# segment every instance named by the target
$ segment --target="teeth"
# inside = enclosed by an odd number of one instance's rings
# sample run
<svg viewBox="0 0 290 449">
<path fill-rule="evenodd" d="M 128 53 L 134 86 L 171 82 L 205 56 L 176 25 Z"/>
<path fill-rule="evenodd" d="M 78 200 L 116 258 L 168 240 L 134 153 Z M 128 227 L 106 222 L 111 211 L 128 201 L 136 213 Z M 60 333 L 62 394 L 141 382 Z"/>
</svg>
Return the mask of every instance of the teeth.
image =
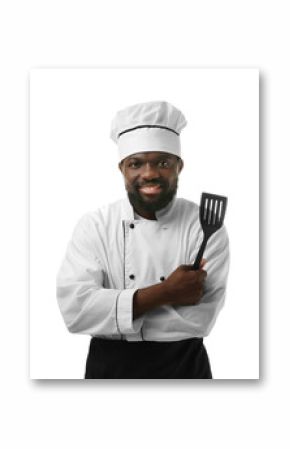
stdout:
<svg viewBox="0 0 290 449">
<path fill-rule="evenodd" d="M 152 186 L 144 186 L 140 188 L 141 191 L 146 193 L 150 193 L 159 191 L 160 190 L 160 186 L 159 185 L 156 185 Z"/>
</svg>

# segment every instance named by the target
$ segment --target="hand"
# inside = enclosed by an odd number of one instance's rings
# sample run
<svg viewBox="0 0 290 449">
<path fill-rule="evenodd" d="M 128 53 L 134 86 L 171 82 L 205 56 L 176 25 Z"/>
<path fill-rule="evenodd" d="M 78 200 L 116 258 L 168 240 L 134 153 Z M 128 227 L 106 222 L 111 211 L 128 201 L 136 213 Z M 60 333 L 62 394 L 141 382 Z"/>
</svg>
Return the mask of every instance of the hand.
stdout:
<svg viewBox="0 0 290 449">
<path fill-rule="evenodd" d="M 133 320 L 148 312 L 161 306 L 167 305 L 184 306 L 197 304 L 200 300 L 203 294 L 203 286 L 207 273 L 203 270 L 206 260 L 202 259 L 199 270 L 195 271 L 193 270 L 192 265 L 182 265 L 178 268 L 163 282 L 144 288 L 136 290 L 133 297 Z"/>
<path fill-rule="evenodd" d="M 195 305 L 199 303 L 203 295 L 204 289 L 204 282 L 207 275 L 206 271 L 203 268 L 207 260 L 202 259 L 199 270 L 192 270 L 192 265 L 182 265 L 175 270 L 164 282 L 163 285 L 166 290 L 167 300 L 168 304 L 178 306 Z"/>
</svg>

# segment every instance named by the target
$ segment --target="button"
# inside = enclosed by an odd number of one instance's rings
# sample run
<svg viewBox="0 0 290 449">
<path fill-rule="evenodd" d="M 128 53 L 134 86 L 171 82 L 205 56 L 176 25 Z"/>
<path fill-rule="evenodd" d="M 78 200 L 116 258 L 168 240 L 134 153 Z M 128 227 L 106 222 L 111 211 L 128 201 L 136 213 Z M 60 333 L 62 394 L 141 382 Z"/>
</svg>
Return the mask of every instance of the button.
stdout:
<svg viewBox="0 0 290 449">
<path fill-rule="evenodd" d="M 166 279 L 164 278 L 166 277 L 162 276 L 160 277 L 160 281 L 164 282 L 163 281 Z"/>
<path fill-rule="evenodd" d="M 129 275 L 129 278 L 133 280 L 134 278 L 135 280 L 135 276 L 136 275 L 133 274 Z"/>
<path fill-rule="evenodd" d="M 135 227 L 133 223 L 131 223 L 130 226 L 131 230 L 132 229 Z"/>
</svg>

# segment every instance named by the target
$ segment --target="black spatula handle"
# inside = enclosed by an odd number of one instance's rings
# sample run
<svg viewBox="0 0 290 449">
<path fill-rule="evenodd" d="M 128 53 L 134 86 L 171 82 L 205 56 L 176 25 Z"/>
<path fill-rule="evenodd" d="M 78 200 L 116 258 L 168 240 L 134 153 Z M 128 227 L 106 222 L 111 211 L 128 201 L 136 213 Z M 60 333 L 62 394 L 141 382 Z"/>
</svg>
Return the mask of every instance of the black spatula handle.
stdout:
<svg viewBox="0 0 290 449">
<path fill-rule="evenodd" d="M 200 247 L 194 263 L 193 266 L 193 270 L 197 270 L 199 269 L 202 258 L 203 255 L 207 244 L 208 239 L 205 235 L 202 242 L 202 243 Z"/>
</svg>

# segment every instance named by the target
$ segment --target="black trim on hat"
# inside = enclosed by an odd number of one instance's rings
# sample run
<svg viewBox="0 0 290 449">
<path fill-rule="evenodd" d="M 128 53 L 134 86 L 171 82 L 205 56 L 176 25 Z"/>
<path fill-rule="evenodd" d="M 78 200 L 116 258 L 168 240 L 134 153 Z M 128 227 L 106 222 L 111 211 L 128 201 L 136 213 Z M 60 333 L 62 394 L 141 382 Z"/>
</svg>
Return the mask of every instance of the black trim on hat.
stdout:
<svg viewBox="0 0 290 449">
<path fill-rule="evenodd" d="M 174 133 L 179 136 L 179 133 L 172 129 L 165 126 L 159 125 L 140 125 L 129 129 L 127 129 L 123 131 L 118 134 L 118 138 L 123 134 L 124 134 L 131 131 L 141 128 L 158 128 L 165 129 Z"/>
</svg>

